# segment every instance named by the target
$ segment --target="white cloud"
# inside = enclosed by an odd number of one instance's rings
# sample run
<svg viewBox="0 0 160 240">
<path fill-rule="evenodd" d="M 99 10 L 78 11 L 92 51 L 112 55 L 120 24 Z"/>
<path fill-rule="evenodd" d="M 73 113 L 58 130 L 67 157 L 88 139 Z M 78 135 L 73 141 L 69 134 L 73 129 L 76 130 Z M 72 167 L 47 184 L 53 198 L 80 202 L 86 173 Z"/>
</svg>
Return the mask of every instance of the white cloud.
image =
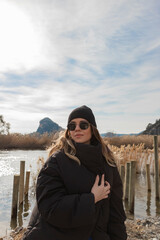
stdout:
<svg viewBox="0 0 160 240">
<path fill-rule="evenodd" d="M 19 70 L 24 71 L 35 68 L 37 60 L 40 62 L 40 55 L 39 51 L 41 46 L 39 41 L 37 33 L 35 34 L 33 26 L 28 16 L 20 9 L 15 5 L 6 1 L 1 1 L 0 6 L 0 31 L 1 35 L 0 42 L 0 50 L 1 54 L 0 59 L 0 71 L 5 72 L 9 70 L 13 70 L 15 71 Z"/>
<path fill-rule="evenodd" d="M 104 83 L 101 84 L 95 88 L 94 85 L 82 85 L 79 83 L 69 82 L 59 82 L 47 81 L 36 88 L 28 87 L 20 87 L 12 88 L 13 93 L 6 93 L 12 89 L 5 87 L 1 93 L 1 102 L 0 104 L 1 114 L 8 117 L 10 124 L 14 131 L 21 129 L 22 132 L 29 132 L 37 130 L 37 124 L 43 117 L 49 117 L 63 127 L 66 127 L 67 118 L 72 108 L 85 104 L 91 107 L 95 113 L 100 131 L 103 132 L 107 129 L 113 129 L 117 132 L 130 132 L 131 129 L 139 131 L 141 129 L 145 128 L 144 121 L 137 122 L 132 120 L 136 118 L 141 120 L 143 115 L 144 119 L 152 119 L 153 123 L 158 116 L 159 103 L 158 100 L 159 96 L 158 92 L 150 91 L 151 89 L 156 90 L 156 84 L 154 89 L 150 82 L 145 88 L 145 92 L 140 93 L 140 95 L 135 95 L 135 89 L 137 89 L 137 84 L 132 83 L 132 84 L 112 87 Z M 128 95 L 132 93 L 132 97 Z M 131 123 L 128 122 L 130 118 Z M 107 121 L 107 128 L 105 125 Z M 112 123 L 116 122 L 115 125 Z M 15 90 L 16 96 L 14 93 Z"/>
<path fill-rule="evenodd" d="M 95 113 L 100 127 L 100 131 L 113 130 L 117 132 L 135 132 L 144 129 L 148 120 L 152 122 L 158 117 L 159 75 L 159 48 L 160 42 L 158 5 L 157 1 L 144 0 L 140 1 L 117 0 L 90 0 L 86 1 L 70 0 L 63 1 L 55 0 L 33 0 L 0 0 L 0 30 L 1 34 L 0 43 L 0 80 L 1 86 L 0 105 L 1 113 L 11 124 L 11 131 L 29 132 L 35 131 L 39 120 L 47 116 L 65 128 L 67 117 L 72 108 L 84 104 L 89 105 Z M 34 74 L 40 75 L 46 72 L 46 77 L 34 78 Z"/>
<path fill-rule="evenodd" d="M 0 41 L 1 51 L 1 55 L 0 59 L 1 65 L 1 71 L 6 71 L 7 69 L 20 70 L 30 70 L 39 68 L 51 70 L 57 72 L 66 72 L 65 63 L 68 58 L 73 58 L 80 62 L 84 63 L 93 68 L 97 65 L 102 65 L 96 69 L 101 71 L 102 66 L 108 63 L 113 63 L 117 61 L 124 63 L 135 61 L 136 57 L 145 51 L 147 43 L 147 48 L 152 48 L 148 43 L 148 35 L 143 38 L 140 33 L 137 39 L 137 36 L 128 36 L 127 29 L 133 30 L 133 34 L 136 30 L 142 31 L 146 26 L 144 21 L 138 21 L 146 17 L 146 12 L 150 12 L 150 5 L 153 9 L 153 5 L 148 1 L 132 1 L 132 3 L 126 0 L 112 1 L 100 1 L 96 0 L 88 1 L 77 1 L 73 0 L 63 1 L 37 1 L 25 0 L 20 2 L 15 0 L 13 1 L 6 0 L 1 2 L 1 22 L 5 22 L 4 28 L 1 27 L 2 37 Z M 132 37 L 137 41 L 131 41 L 131 37 Z M 138 41 L 139 46 L 135 45 Z M 155 20 L 153 15 L 152 20 Z M 155 31 L 158 31 L 156 26 Z"/>
</svg>

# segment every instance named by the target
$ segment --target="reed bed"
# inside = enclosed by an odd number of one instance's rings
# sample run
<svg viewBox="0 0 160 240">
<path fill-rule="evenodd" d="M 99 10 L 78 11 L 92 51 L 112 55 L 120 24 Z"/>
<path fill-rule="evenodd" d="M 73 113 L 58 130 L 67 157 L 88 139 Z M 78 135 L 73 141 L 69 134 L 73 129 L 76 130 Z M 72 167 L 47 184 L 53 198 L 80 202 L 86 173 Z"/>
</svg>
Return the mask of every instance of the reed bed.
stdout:
<svg viewBox="0 0 160 240">
<path fill-rule="evenodd" d="M 132 160 L 136 160 L 137 164 L 137 173 L 145 173 L 146 170 L 145 167 L 148 162 L 150 165 L 150 170 L 151 174 L 154 174 L 154 163 L 153 140 L 153 135 L 134 135 L 132 136 L 128 135 L 125 136 L 108 138 L 104 138 L 105 143 L 110 147 L 116 157 L 118 168 L 120 165 Z M 45 134 L 41 135 L 33 134 L 25 134 L 25 135 L 17 133 L 16 134 L 0 135 L 0 149 L 3 150 L 19 149 L 28 150 L 43 149 L 41 150 L 47 149 L 52 145 L 59 136 L 60 132 L 56 132 L 51 135 Z M 159 150 L 160 148 L 160 136 L 158 136 Z M 160 155 L 159 157 L 159 166 L 160 164 Z"/>
<path fill-rule="evenodd" d="M 0 149 L 3 150 L 19 149 L 26 150 L 30 150 L 41 149 L 43 150 L 49 147 L 53 141 L 57 138 L 58 134 L 59 133 L 54 133 L 50 135 L 49 135 L 46 133 L 42 135 L 36 134 L 24 134 L 14 133 L 16 134 L 0 135 Z"/>
<path fill-rule="evenodd" d="M 154 150 L 152 149 L 145 148 L 144 142 L 140 144 L 136 145 L 135 144 L 131 145 L 129 144 L 125 146 L 126 145 L 122 145 L 119 147 L 112 145 L 109 144 L 109 148 L 111 149 L 115 156 L 118 167 L 119 169 L 120 167 L 120 165 L 125 165 L 126 163 L 131 161 L 134 160 L 136 161 L 136 173 L 140 174 L 143 173 L 145 174 L 146 172 L 146 164 L 149 164 L 150 166 L 150 174 L 154 174 Z M 159 167 L 160 165 L 160 149 L 158 153 L 159 159 Z M 160 173 L 160 167 L 159 169 L 159 175 Z"/>
<path fill-rule="evenodd" d="M 120 137 L 104 138 L 105 143 L 108 144 L 108 145 L 113 152 L 116 158 L 116 161 L 119 169 L 121 164 L 125 165 L 128 162 L 133 161 L 131 160 L 136 160 L 136 172 L 139 173 L 146 173 L 146 164 L 150 164 L 150 173 L 154 175 L 154 160 L 153 139 L 153 135 L 135 135 L 131 136 L 129 135 L 128 135 Z M 160 136 L 158 136 L 159 157 L 159 167 L 160 165 Z M 159 173 L 160 171 L 160 166 L 159 168 Z"/>
<path fill-rule="evenodd" d="M 115 137 L 107 138 L 109 137 L 104 137 L 104 141 L 109 144 L 112 145 L 119 147 L 123 146 L 124 144 L 124 146 L 131 145 L 132 147 L 133 143 L 135 145 L 139 145 L 143 143 L 144 145 L 145 150 L 146 148 L 151 149 L 153 148 L 153 135 L 126 135 L 124 136 L 119 137 Z M 159 148 L 160 146 L 160 136 L 158 136 Z"/>
<path fill-rule="evenodd" d="M 50 135 L 46 133 L 42 135 L 36 134 L 23 134 L 17 133 L 4 135 L 0 134 L 0 148 L 1 150 L 8 149 L 6 150 L 17 149 L 31 150 L 38 149 L 43 149 L 41 150 L 48 148 L 58 137 L 61 132 L 56 132 L 52 134 L 50 134 Z M 127 136 L 117 137 L 113 137 L 109 138 L 105 137 L 104 140 L 107 144 L 113 145 L 120 148 L 121 146 L 134 145 L 132 144 L 137 145 L 144 144 L 144 149 L 149 148 L 147 149 L 152 149 L 153 147 L 153 136 L 149 135 L 141 135 L 135 136 L 125 135 Z M 160 135 L 158 138 L 159 146 L 160 148 Z"/>
</svg>

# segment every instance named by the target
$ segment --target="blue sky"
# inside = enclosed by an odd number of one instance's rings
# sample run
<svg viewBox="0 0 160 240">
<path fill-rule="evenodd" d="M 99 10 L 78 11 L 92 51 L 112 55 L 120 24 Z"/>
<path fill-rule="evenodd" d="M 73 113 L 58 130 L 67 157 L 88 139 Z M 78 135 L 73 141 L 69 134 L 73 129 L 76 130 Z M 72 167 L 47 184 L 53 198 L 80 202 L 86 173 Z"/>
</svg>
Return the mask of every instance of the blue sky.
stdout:
<svg viewBox="0 0 160 240">
<path fill-rule="evenodd" d="M 37 130 L 40 120 L 46 116 L 65 128 L 69 113 L 74 108 L 85 104 L 92 109 L 96 117 L 98 128 L 101 133 L 112 131 L 116 133 L 137 133 L 145 129 L 148 123 L 153 123 L 160 118 L 160 45 L 160 0 L 81 0 L 34 0 L 0 0 L 0 7 L 0 112 L 11 125 L 11 132 L 29 133 Z"/>
</svg>

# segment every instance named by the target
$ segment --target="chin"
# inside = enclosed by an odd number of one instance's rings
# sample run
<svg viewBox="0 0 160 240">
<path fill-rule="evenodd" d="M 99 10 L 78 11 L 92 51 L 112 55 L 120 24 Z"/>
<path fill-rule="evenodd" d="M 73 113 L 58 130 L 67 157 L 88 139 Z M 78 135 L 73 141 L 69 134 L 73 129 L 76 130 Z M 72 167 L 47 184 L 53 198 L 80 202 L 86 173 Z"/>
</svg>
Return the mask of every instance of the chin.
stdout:
<svg viewBox="0 0 160 240">
<path fill-rule="evenodd" d="M 82 140 L 78 139 L 80 140 L 73 140 L 77 143 L 90 144 L 90 141 L 88 140 L 84 140 L 86 141 Z"/>
<path fill-rule="evenodd" d="M 75 142 L 79 143 L 83 143 L 86 142 L 80 139 L 77 139 L 73 141 L 75 141 Z"/>
</svg>

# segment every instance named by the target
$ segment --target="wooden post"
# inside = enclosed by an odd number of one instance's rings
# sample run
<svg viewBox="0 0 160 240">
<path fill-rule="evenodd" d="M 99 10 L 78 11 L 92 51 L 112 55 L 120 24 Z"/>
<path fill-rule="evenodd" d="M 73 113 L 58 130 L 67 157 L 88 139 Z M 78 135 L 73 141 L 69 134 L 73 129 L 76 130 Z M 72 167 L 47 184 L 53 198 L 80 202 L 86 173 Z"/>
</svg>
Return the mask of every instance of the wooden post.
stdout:
<svg viewBox="0 0 160 240">
<path fill-rule="evenodd" d="M 132 213 L 134 213 L 134 208 L 135 192 L 135 187 L 136 171 L 136 161 L 131 161 L 130 168 L 130 173 L 129 188 L 129 211 Z"/>
<path fill-rule="evenodd" d="M 24 207 L 23 212 L 24 210 L 23 214 L 24 215 L 22 216 L 26 218 L 29 214 L 28 209 L 29 211 L 29 207 L 30 205 L 29 204 L 28 195 L 25 195 L 24 202 Z"/>
<path fill-rule="evenodd" d="M 23 220 L 22 216 L 23 212 L 23 204 L 21 204 L 19 205 L 18 218 L 18 226 L 21 226 L 19 227 L 23 226 Z M 22 203 L 23 203 L 23 202 L 22 201 Z"/>
<path fill-rule="evenodd" d="M 12 202 L 11 218 L 17 218 L 17 209 L 18 199 L 19 183 L 20 175 L 14 175 L 13 185 L 13 189 Z"/>
<path fill-rule="evenodd" d="M 152 215 L 151 214 L 151 194 L 150 190 L 147 194 L 147 207 L 146 211 L 148 216 Z"/>
<path fill-rule="evenodd" d="M 156 190 L 155 195 L 156 199 L 159 199 L 159 170 L 158 155 L 158 136 L 155 135 L 154 138 L 154 152 L 155 168 L 155 192 Z"/>
<path fill-rule="evenodd" d="M 28 195 L 29 186 L 30 172 L 31 171 L 26 171 L 26 175 L 25 186 L 24 194 L 27 195 Z"/>
<path fill-rule="evenodd" d="M 130 173 L 130 162 L 127 162 L 125 168 L 126 168 L 125 171 L 125 176 L 124 191 L 124 199 L 127 200 L 128 200 L 129 190 L 129 181 L 130 175 L 129 177 Z"/>
<path fill-rule="evenodd" d="M 150 174 L 150 164 L 146 164 L 146 173 L 147 185 L 147 189 L 149 193 L 151 191 L 151 187 Z"/>
<path fill-rule="evenodd" d="M 21 161 L 20 164 L 20 175 L 19 190 L 19 203 L 20 205 L 23 201 L 24 187 L 24 180 L 25 166 L 25 161 Z"/>
<path fill-rule="evenodd" d="M 120 174 L 123 185 L 124 185 L 124 181 L 125 173 L 125 167 L 126 166 L 122 165 L 120 167 Z"/>
</svg>

